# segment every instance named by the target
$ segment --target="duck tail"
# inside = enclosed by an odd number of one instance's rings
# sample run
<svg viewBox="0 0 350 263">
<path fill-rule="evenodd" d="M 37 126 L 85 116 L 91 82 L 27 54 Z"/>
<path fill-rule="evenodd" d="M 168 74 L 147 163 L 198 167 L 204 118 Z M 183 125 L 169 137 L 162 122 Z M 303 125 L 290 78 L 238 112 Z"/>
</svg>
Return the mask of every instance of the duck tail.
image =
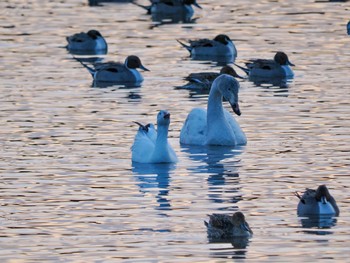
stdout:
<svg viewBox="0 0 350 263">
<path fill-rule="evenodd" d="M 182 45 L 184 47 L 190 52 L 192 51 L 192 47 L 188 45 L 184 44 L 184 43 L 177 39 L 175 40 Z"/>
<path fill-rule="evenodd" d="M 76 57 L 73 56 L 74 59 L 76 60 L 84 67 L 89 71 L 92 76 L 93 77 L 96 71 L 95 69 L 91 67 L 86 64 L 80 59 Z"/>
<path fill-rule="evenodd" d="M 249 75 L 250 70 L 247 68 L 241 66 L 235 63 L 234 64 L 234 65 L 242 70 L 248 75 Z"/>
<path fill-rule="evenodd" d="M 147 12 L 147 14 L 151 14 L 151 6 L 147 6 L 139 4 L 133 0 L 132 2 L 131 0 L 131 3 L 146 10 Z"/>
</svg>

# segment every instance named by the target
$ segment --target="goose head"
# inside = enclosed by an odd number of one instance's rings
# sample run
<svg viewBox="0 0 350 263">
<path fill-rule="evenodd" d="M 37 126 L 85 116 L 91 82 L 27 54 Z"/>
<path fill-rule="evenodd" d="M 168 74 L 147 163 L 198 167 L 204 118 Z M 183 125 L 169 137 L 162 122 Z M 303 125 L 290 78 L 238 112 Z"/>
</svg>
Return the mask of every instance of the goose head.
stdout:
<svg viewBox="0 0 350 263">
<path fill-rule="evenodd" d="M 331 196 L 326 185 L 321 185 L 317 188 L 315 197 L 318 202 L 323 202 L 321 203 L 325 204 L 329 201 Z"/>
<path fill-rule="evenodd" d="M 231 219 L 234 226 L 238 227 L 239 228 L 243 231 L 245 232 L 247 231 L 252 234 L 252 231 L 246 221 L 245 218 L 244 214 L 241 212 L 237 212 L 235 213 L 234 213 Z"/>
<path fill-rule="evenodd" d="M 158 113 L 157 118 L 157 125 L 160 126 L 169 126 L 170 122 L 170 114 L 169 112 L 165 110 L 162 110 Z"/>
<path fill-rule="evenodd" d="M 283 52 L 277 52 L 274 57 L 274 61 L 282 66 L 285 65 L 295 66 L 294 64 L 290 62 L 288 56 Z"/>
<path fill-rule="evenodd" d="M 131 55 L 127 57 L 124 64 L 125 64 L 127 68 L 132 69 L 140 68 L 141 69 L 145 71 L 149 71 L 149 69 L 148 69 L 142 65 L 141 61 L 139 57 L 134 55 Z"/>
<path fill-rule="evenodd" d="M 237 80 L 233 77 L 227 74 L 222 74 L 224 75 L 220 75 L 218 78 L 217 77 L 213 83 L 213 87 L 217 86 L 223 97 L 229 102 L 231 106 L 233 111 L 240 117 L 241 113 L 238 102 L 238 98 L 239 84 Z"/>
</svg>

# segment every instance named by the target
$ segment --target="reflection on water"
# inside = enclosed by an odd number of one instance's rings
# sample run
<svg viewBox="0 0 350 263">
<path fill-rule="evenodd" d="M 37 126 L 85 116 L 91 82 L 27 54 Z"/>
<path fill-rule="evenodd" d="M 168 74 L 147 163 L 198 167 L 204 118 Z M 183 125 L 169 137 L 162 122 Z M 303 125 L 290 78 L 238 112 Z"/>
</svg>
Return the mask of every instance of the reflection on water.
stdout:
<svg viewBox="0 0 350 263">
<path fill-rule="evenodd" d="M 210 248 L 210 255 L 215 258 L 232 259 L 244 259 L 246 258 L 246 254 L 248 250 L 249 242 L 250 242 L 248 238 L 235 238 L 231 240 L 221 241 L 210 241 L 209 240 L 210 244 L 216 245 L 220 245 L 220 247 L 218 248 Z"/>
<path fill-rule="evenodd" d="M 300 221 L 303 228 L 330 228 L 335 226 L 337 222 L 337 219 L 331 216 L 311 216 L 307 218 L 301 218 Z"/>
<path fill-rule="evenodd" d="M 169 164 L 145 164 L 133 162 L 132 169 L 134 176 L 137 180 L 137 184 L 139 188 L 140 192 L 145 193 L 156 190 L 158 191 L 156 197 L 157 203 L 160 205 L 155 209 L 160 210 L 171 210 L 171 204 L 167 198 L 169 193 L 170 177 L 170 172 L 176 169 L 176 164 L 173 163 Z M 167 214 L 161 214 L 166 215 Z"/>
</svg>

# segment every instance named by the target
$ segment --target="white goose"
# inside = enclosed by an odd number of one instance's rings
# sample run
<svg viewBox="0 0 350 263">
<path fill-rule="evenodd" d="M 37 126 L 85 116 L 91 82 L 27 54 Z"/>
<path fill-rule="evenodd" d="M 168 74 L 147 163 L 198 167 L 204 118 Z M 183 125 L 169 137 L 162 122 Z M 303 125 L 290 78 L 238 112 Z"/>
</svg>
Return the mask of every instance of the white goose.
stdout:
<svg viewBox="0 0 350 263">
<path fill-rule="evenodd" d="M 212 85 L 208 100 L 207 110 L 200 108 L 194 108 L 189 114 L 181 130 L 180 137 L 180 143 L 184 144 L 199 145 L 216 145 L 227 146 L 244 145 L 248 142 L 244 133 L 237 122 L 228 111 L 223 108 L 222 101 L 224 97 L 230 104 L 234 112 L 239 116 L 241 115 L 238 102 L 239 83 L 231 75 L 223 74 L 216 78 Z"/>
<path fill-rule="evenodd" d="M 140 127 L 135 137 L 134 142 L 131 148 L 132 152 L 132 161 L 140 163 L 170 163 L 177 162 L 177 158 L 175 152 L 171 146 L 168 142 L 168 130 L 170 123 L 170 113 L 162 109 L 157 116 L 157 121 L 158 131 L 156 131 L 154 125 L 152 124 L 143 125 L 136 122 Z"/>
</svg>

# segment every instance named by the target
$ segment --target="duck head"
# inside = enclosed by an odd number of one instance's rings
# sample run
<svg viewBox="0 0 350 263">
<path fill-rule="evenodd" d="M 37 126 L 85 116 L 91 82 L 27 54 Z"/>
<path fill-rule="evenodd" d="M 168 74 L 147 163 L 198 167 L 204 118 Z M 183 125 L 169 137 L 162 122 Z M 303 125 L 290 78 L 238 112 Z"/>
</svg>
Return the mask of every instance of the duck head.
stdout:
<svg viewBox="0 0 350 263">
<path fill-rule="evenodd" d="M 98 37 L 102 37 L 101 33 L 99 31 L 92 29 L 91 31 L 90 29 L 87 33 L 87 35 L 93 39 L 97 39 Z"/>
<path fill-rule="evenodd" d="M 232 42 L 230 38 L 226 35 L 224 34 L 221 34 L 217 35 L 214 39 L 214 41 L 220 42 L 221 43 L 225 45 L 226 45 L 230 42 Z"/>
<path fill-rule="evenodd" d="M 237 212 L 233 214 L 232 219 L 232 223 L 236 226 L 240 228 L 244 231 L 247 231 L 252 234 L 252 231 L 246 221 L 245 218 L 244 214 L 241 212 Z"/>
<path fill-rule="evenodd" d="M 202 7 L 195 1 L 197 0 L 183 0 L 183 4 L 186 5 L 193 5 L 197 7 L 198 8 L 202 9 Z"/>
<path fill-rule="evenodd" d="M 225 65 L 220 71 L 220 74 L 227 74 L 233 76 L 233 77 L 243 79 L 242 77 L 238 75 L 236 71 L 230 66 L 229 65 Z"/>
<path fill-rule="evenodd" d="M 320 201 L 324 204 L 325 204 L 329 201 L 331 196 L 327 187 L 325 186 L 327 185 L 321 185 L 317 188 L 315 197 L 318 202 L 320 202 Z"/>
<path fill-rule="evenodd" d="M 139 68 L 145 71 L 149 71 L 149 69 L 148 69 L 142 65 L 141 61 L 139 57 L 134 55 L 130 55 L 132 56 L 128 56 L 125 61 L 125 65 L 130 69 L 134 69 Z"/>
<path fill-rule="evenodd" d="M 290 62 L 288 56 L 283 52 L 277 52 L 274 57 L 274 61 L 279 64 L 283 66 L 284 65 L 296 66 L 294 64 Z"/>
</svg>

